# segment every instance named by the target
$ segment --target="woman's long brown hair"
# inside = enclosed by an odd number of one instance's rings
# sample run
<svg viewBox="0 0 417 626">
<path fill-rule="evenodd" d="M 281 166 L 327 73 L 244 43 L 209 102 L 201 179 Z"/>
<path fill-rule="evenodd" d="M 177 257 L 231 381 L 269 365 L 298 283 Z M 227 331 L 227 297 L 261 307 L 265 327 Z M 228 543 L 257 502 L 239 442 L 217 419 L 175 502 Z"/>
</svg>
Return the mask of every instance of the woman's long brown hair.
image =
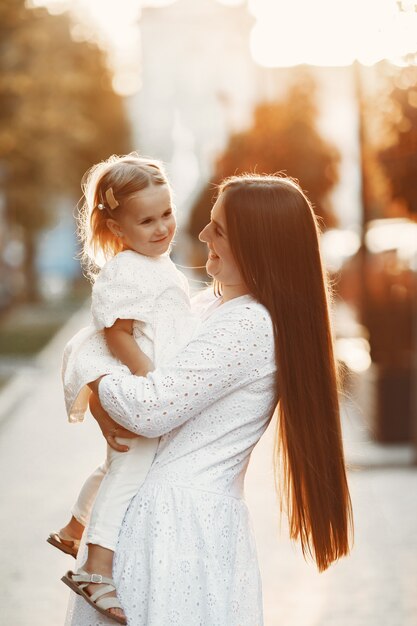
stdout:
<svg viewBox="0 0 417 626">
<path fill-rule="evenodd" d="M 338 376 L 334 355 L 329 313 L 329 292 L 319 249 L 319 228 L 311 204 L 296 182 L 291 179 L 278 176 L 244 175 L 227 179 L 220 185 L 220 196 L 225 215 L 229 241 L 243 278 L 251 294 L 268 309 L 273 323 L 277 369 L 276 378 L 278 417 L 275 446 L 275 471 L 278 485 L 283 479 L 283 496 L 287 506 L 291 538 L 300 539 L 303 553 L 312 555 L 320 572 L 324 571 L 332 562 L 349 553 L 351 533 L 353 529 L 352 510 L 346 474 L 341 431 L 338 395 Z M 282 475 L 278 470 L 282 462 Z"/>
</svg>

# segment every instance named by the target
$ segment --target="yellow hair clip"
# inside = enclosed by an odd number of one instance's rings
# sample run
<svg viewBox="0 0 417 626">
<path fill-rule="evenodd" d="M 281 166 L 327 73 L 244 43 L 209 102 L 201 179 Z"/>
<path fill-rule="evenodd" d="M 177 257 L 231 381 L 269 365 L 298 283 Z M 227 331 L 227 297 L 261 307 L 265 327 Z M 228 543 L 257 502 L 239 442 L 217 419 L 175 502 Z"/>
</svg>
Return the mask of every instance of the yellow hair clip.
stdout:
<svg viewBox="0 0 417 626">
<path fill-rule="evenodd" d="M 119 202 L 115 199 L 113 191 L 111 187 L 106 190 L 105 195 L 108 205 L 111 210 L 113 210 L 119 206 Z"/>
</svg>

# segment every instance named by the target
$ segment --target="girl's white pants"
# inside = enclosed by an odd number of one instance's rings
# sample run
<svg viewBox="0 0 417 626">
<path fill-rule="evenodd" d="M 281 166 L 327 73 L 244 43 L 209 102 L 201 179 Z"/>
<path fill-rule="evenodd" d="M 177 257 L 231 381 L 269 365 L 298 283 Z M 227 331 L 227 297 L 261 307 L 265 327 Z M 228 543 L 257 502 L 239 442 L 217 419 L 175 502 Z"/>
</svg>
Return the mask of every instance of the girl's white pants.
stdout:
<svg viewBox="0 0 417 626">
<path fill-rule="evenodd" d="M 77 500 L 72 510 L 72 515 L 81 523 L 88 526 L 86 542 L 98 545 L 114 551 L 117 543 L 120 528 L 126 511 L 132 499 L 144 481 L 154 458 L 160 438 L 153 439 L 142 437 L 131 439 L 116 438 L 119 443 L 129 446 L 129 452 L 118 452 L 107 446 L 107 457 L 105 463 L 96 469 L 84 483 Z"/>
</svg>

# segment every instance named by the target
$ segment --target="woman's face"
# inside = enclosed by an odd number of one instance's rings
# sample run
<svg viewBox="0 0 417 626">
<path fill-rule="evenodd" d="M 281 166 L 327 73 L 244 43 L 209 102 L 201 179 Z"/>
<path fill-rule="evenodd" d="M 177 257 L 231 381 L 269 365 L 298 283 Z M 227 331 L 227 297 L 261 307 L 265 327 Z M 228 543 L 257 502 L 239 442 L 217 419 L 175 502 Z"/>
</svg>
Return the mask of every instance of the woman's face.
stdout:
<svg viewBox="0 0 417 626">
<path fill-rule="evenodd" d="M 206 270 L 208 274 L 222 284 L 223 287 L 242 287 L 244 283 L 239 269 L 233 255 L 228 238 L 225 215 L 222 205 L 222 197 L 220 195 L 213 207 L 211 214 L 211 220 L 201 232 L 199 235 L 199 240 L 207 244 L 209 250 L 208 259 L 206 265 Z"/>
</svg>

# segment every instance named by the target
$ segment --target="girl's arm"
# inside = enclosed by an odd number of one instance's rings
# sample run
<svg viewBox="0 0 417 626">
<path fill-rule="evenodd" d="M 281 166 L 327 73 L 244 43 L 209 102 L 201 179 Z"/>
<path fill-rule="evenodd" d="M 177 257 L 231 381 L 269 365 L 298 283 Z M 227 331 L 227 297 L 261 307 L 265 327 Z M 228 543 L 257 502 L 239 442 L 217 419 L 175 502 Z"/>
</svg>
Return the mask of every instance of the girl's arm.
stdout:
<svg viewBox="0 0 417 626">
<path fill-rule="evenodd" d="M 212 324 L 206 323 L 200 333 L 178 356 L 163 367 L 159 367 L 144 379 L 117 372 L 103 377 L 99 383 L 99 396 L 103 407 L 115 421 L 133 432 L 148 437 L 157 437 L 170 431 L 197 415 L 210 405 L 251 381 L 258 380 L 273 373 L 275 368 L 273 332 L 269 315 L 261 305 L 230 310 Z"/>
<path fill-rule="evenodd" d="M 146 376 L 149 372 L 153 370 L 153 363 L 144 353 L 137 344 L 133 336 L 133 320 L 127 319 L 117 319 L 111 327 L 104 329 L 106 341 L 111 353 L 130 369 L 131 373 L 140 376 Z"/>
</svg>

